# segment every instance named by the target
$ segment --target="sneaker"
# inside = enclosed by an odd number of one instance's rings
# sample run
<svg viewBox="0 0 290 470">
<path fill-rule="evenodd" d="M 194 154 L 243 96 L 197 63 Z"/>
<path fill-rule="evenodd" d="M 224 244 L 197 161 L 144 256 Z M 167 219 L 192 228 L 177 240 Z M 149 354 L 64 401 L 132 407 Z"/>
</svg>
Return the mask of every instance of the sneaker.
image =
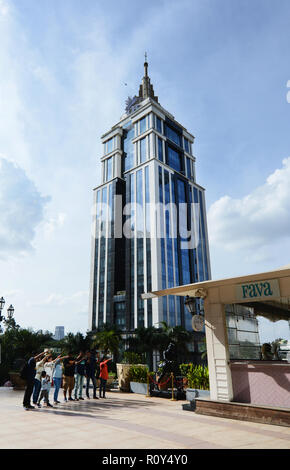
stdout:
<svg viewBox="0 0 290 470">
<path fill-rule="evenodd" d="M 61 402 L 57 400 L 55 403 L 59 404 Z"/>
<path fill-rule="evenodd" d="M 79 397 L 79 400 L 84 400 L 84 398 L 83 397 Z"/>
<path fill-rule="evenodd" d="M 98 399 L 98 397 L 96 396 L 92 397 L 95 399 Z"/>
<path fill-rule="evenodd" d="M 88 397 L 87 395 L 87 399 L 90 399 L 89 395 Z"/>
<path fill-rule="evenodd" d="M 53 404 L 56 405 L 60 402 L 57 401 L 54 401 Z"/>
<path fill-rule="evenodd" d="M 71 401 L 76 401 L 71 397 L 69 397 L 68 400 Z"/>
<path fill-rule="evenodd" d="M 37 404 L 38 408 L 41 408 L 41 404 Z"/>
<path fill-rule="evenodd" d="M 49 407 L 53 407 L 54 406 L 49 403 L 47 403 L 48 408 Z"/>
<path fill-rule="evenodd" d="M 64 398 L 64 402 L 67 402 L 69 400 L 66 398 Z"/>
<path fill-rule="evenodd" d="M 29 405 L 28 408 L 31 409 L 35 409 L 35 407 L 31 405 Z"/>
<path fill-rule="evenodd" d="M 29 408 L 25 406 L 23 407 L 25 411 L 29 411 Z"/>
<path fill-rule="evenodd" d="M 74 401 L 79 401 L 79 399 L 77 398 L 75 398 Z"/>
</svg>

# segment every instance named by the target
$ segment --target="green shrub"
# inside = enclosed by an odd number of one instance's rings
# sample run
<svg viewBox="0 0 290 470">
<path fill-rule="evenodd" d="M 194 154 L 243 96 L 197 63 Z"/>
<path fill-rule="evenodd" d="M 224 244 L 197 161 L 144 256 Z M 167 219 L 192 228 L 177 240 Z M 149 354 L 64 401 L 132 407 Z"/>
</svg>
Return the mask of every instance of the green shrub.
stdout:
<svg viewBox="0 0 290 470">
<path fill-rule="evenodd" d="M 123 355 L 123 358 L 122 363 L 133 364 L 143 364 L 144 362 L 142 357 L 143 356 L 134 352 L 129 351 L 125 351 Z"/>
<path fill-rule="evenodd" d="M 191 388 L 201 389 L 205 390 L 209 390 L 209 376 L 208 367 L 199 365 L 198 366 L 191 364 L 181 364 L 180 368 L 182 375 L 186 377 L 188 381 L 188 386 Z"/>
<path fill-rule="evenodd" d="M 148 370 L 147 366 L 132 365 L 129 370 L 129 377 L 131 382 L 147 383 L 147 378 Z"/>
</svg>

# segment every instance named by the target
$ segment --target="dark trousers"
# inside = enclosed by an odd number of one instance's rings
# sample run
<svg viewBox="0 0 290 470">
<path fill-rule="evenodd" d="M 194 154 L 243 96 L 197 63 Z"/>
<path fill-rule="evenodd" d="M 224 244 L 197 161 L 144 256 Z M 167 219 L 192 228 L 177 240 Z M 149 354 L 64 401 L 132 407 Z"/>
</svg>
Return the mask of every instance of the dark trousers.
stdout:
<svg viewBox="0 0 290 470">
<path fill-rule="evenodd" d="M 48 394 L 48 390 L 42 390 L 38 401 L 38 404 L 40 404 L 41 400 L 44 399 L 44 401 L 47 405 L 49 403 Z"/>
<path fill-rule="evenodd" d="M 96 393 L 97 385 L 96 379 L 94 375 L 90 375 L 92 376 L 87 376 L 86 383 L 86 396 L 89 397 L 89 388 L 90 380 L 92 380 L 93 388 L 93 397 L 96 397 Z"/>
<path fill-rule="evenodd" d="M 103 397 L 105 397 L 106 385 L 107 380 L 106 380 L 102 378 L 100 378 L 99 396 L 101 397 L 101 392 L 103 389 Z"/>
<path fill-rule="evenodd" d="M 33 398 L 33 403 L 36 404 L 38 399 L 41 387 L 41 383 L 40 380 L 36 379 L 34 379 L 34 383 Z"/>
<path fill-rule="evenodd" d="M 26 387 L 23 400 L 23 405 L 24 407 L 28 407 L 32 405 L 31 404 L 30 402 L 33 391 L 34 383 L 34 378 L 27 381 Z"/>
</svg>

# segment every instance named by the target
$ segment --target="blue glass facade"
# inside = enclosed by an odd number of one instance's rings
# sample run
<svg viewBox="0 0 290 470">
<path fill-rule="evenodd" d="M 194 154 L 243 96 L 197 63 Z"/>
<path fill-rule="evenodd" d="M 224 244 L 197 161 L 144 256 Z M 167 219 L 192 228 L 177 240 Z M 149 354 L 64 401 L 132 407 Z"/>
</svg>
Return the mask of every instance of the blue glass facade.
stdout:
<svg viewBox="0 0 290 470">
<path fill-rule="evenodd" d="M 134 127 L 130 121 L 124 128 L 123 146 L 124 152 L 124 171 L 126 171 L 134 167 L 135 165 L 135 159 L 134 146 L 132 142 L 132 138 L 133 139 L 135 134 Z"/>
</svg>

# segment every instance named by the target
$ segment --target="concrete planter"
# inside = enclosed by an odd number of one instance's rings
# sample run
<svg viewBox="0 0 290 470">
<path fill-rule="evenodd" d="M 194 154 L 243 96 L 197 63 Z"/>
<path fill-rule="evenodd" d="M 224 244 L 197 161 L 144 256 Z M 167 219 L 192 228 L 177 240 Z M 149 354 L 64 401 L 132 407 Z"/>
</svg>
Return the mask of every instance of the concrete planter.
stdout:
<svg viewBox="0 0 290 470">
<path fill-rule="evenodd" d="M 135 393 L 140 394 L 146 395 L 147 393 L 147 385 L 146 383 L 130 382 L 130 388 L 131 392 Z"/>
<path fill-rule="evenodd" d="M 191 401 L 195 399 L 196 398 L 202 397 L 205 398 L 210 398 L 210 391 L 208 390 L 195 389 L 187 388 L 186 391 L 186 399 L 187 401 Z"/>
<path fill-rule="evenodd" d="M 122 392 L 130 392 L 130 388 L 129 371 L 131 364 L 122 364 L 120 363 L 116 365 L 117 367 L 117 373 L 119 385 L 119 390 Z"/>
</svg>

